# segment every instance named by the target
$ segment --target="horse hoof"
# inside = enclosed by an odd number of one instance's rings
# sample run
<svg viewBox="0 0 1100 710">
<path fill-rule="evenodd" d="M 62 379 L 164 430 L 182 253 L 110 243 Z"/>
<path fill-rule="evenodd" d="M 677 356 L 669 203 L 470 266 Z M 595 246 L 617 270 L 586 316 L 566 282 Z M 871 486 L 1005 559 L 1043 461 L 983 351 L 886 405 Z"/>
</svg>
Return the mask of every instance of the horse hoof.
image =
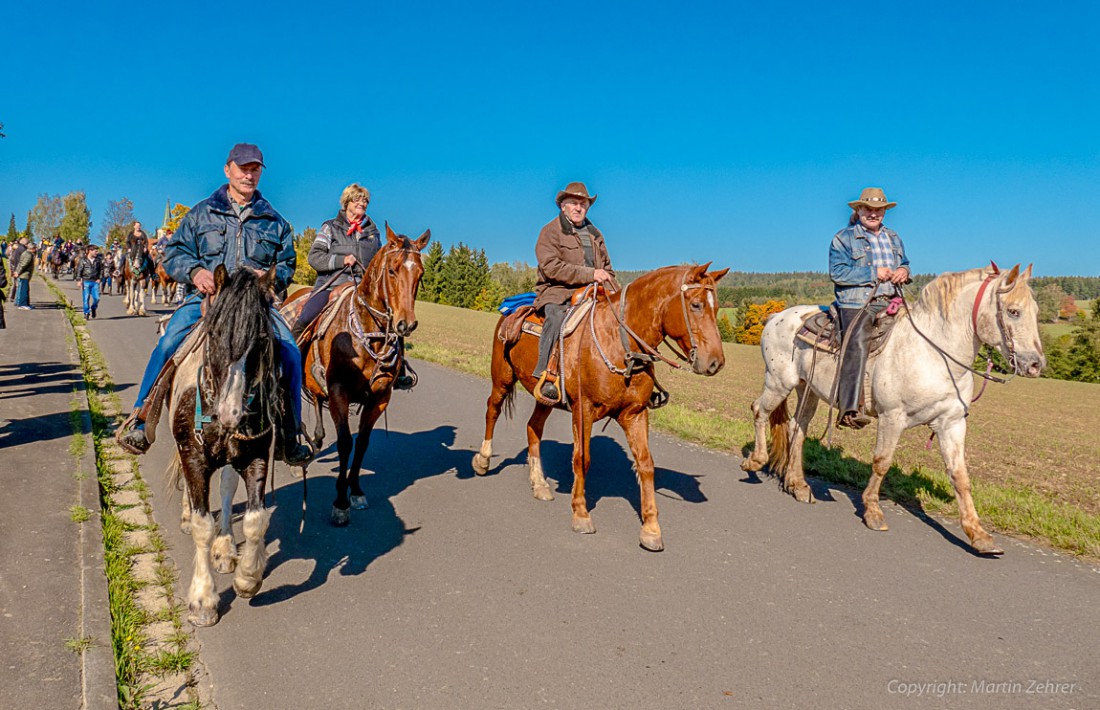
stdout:
<svg viewBox="0 0 1100 710">
<path fill-rule="evenodd" d="M 341 509 L 334 506 L 331 515 L 331 524 L 337 527 L 344 527 L 348 525 L 350 521 L 350 509 Z"/>
<path fill-rule="evenodd" d="M 798 501 L 802 503 L 811 503 L 815 502 L 810 487 L 803 483 L 801 486 L 796 486 L 788 487 L 787 492 Z"/>
<path fill-rule="evenodd" d="M 533 487 L 533 496 L 540 501 L 551 501 L 555 499 L 549 487 L 550 486 L 543 485 Z"/>
<path fill-rule="evenodd" d="M 750 457 L 751 458 L 743 459 L 740 465 L 741 470 L 747 472 L 759 472 L 763 467 L 763 463 L 757 461 Z"/>
<path fill-rule="evenodd" d="M 262 586 L 262 579 L 255 582 L 246 584 L 235 578 L 233 585 L 236 594 L 239 598 L 246 599 L 250 599 L 258 593 Z"/>
<path fill-rule="evenodd" d="M 215 571 L 222 574 L 226 574 L 234 572 L 236 568 L 237 560 L 232 556 L 211 553 L 212 565 Z"/>
<path fill-rule="evenodd" d="M 484 475 L 488 472 L 490 464 L 489 459 L 479 452 L 474 455 L 472 466 L 476 475 Z"/>
<path fill-rule="evenodd" d="M 368 503 L 366 495 L 350 495 L 350 501 L 351 509 L 360 510 L 368 509 Z"/>
<path fill-rule="evenodd" d="M 180 528 L 181 532 L 185 535 L 191 535 L 192 530 L 190 520 L 186 521 L 181 521 Z"/>
<path fill-rule="evenodd" d="M 216 608 L 206 609 L 192 605 L 189 608 L 188 621 L 193 625 L 197 627 L 207 627 L 215 625 L 218 621 L 219 617 Z"/>
<path fill-rule="evenodd" d="M 885 521 L 884 516 L 881 512 L 875 511 L 877 512 L 869 512 L 864 514 L 863 518 L 865 525 L 870 529 L 876 531 L 887 531 L 889 528 Z"/>
<path fill-rule="evenodd" d="M 655 534 L 642 531 L 640 538 L 640 543 L 641 547 L 649 551 L 656 552 L 663 551 L 664 548 L 662 535 L 659 533 Z"/>
<path fill-rule="evenodd" d="M 591 517 L 581 518 L 574 516 L 572 523 L 572 530 L 577 533 L 586 534 L 592 534 L 596 532 L 596 529 L 592 520 Z"/>
<path fill-rule="evenodd" d="M 986 538 L 978 538 L 972 542 L 972 547 L 979 553 L 985 555 L 995 556 L 1004 554 L 1004 550 L 995 545 L 991 536 Z"/>
</svg>

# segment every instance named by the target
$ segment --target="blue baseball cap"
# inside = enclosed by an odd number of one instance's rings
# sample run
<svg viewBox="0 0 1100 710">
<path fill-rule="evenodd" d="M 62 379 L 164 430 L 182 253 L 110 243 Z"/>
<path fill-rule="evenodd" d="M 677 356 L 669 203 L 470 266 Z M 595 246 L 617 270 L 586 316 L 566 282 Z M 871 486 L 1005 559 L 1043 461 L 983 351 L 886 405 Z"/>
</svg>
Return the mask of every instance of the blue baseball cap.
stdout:
<svg viewBox="0 0 1100 710">
<path fill-rule="evenodd" d="M 259 163 L 261 166 L 266 167 L 263 161 L 263 156 L 261 151 L 255 144 L 243 143 L 238 143 L 231 149 L 226 162 L 233 162 L 239 165 L 244 165 L 250 163 Z"/>
</svg>

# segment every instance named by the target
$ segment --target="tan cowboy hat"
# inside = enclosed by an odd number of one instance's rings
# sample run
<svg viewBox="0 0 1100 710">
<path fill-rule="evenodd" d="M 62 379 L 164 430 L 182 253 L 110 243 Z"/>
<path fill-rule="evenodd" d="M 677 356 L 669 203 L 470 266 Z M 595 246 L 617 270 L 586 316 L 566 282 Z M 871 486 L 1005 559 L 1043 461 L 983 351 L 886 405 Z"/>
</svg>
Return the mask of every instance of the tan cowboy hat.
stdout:
<svg viewBox="0 0 1100 710">
<path fill-rule="evenodd" d="M 582 182 L 572 182 L 567 185 L 565 189 L 559 192 L 556 199 L 556 203 L 560 206 L 562 201 L 567 197 L 574 197 L 588 200 L 589 208 L 596 200 L 598 195 L 589 195 L 587 188 Z"/>
<path fill-rule="evenodd" d="M 848 203 L 853 210 L 857 209 L 861 206 L 865 206 L 874 209 L 890 209 L 896 206 L 897 202 L 889 202 L 881 188 L 873 187 L 869 187 L 862 190 L 859 199 Z"/>
</svg>

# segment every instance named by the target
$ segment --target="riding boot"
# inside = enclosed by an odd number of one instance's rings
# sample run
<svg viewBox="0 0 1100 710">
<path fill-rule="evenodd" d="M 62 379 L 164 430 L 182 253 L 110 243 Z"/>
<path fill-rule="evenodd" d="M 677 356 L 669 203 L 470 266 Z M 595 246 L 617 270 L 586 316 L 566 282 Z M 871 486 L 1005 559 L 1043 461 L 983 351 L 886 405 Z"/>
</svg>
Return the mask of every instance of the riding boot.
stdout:
<svg viewBox="0 0 1100 710">
<path fill-rule="evenodd" d="M 141 408 L 134 410 L 128 418 L 116 432 L 116 442 L 126 451 L 135 455 L 140 455 L 146 452 L 151 445 L 146 435 L 145 426 L 146 422 L 141 418 Z"/>
<path fill-rule="evenodd" d="M 400 338 L 397 346 L 400 350 L 401 354 L 401 363 L 399 367 L 398 373 L 394 380 L 393 389 L 398 390 L 411 390 L 418 383 L 418 377 L 415 372 L 408 364 L 408 362 L 404 355 L 405 349 L 405 345 L 404 338 Z"/>
<path fill-rule="evenodd" d="M 537 397 L 553 403 L 560 402 L 561 396 L 554 377 L 551 373 L 546 372 L 555 343 L 558 339 L 569 306 L 565 304 L 545 304 L 544 309 L 544 321 L 539 342 L 539 357 L 532 374 L 539 380 L 536 386 Z"/>
<path fill-rule="evenodd" d="M 283 413 L 281 417 L 281 431 L 277 439 L 275 458 L 283 461 L 290 466 L 303 466 L 312 460 L 315 453 L 311 446 L 303 441 L 299 423 L 294 420 L 292 403 L 286 400 L 290 396 L 298 396 L 297 391 L 292 395 L 284 392 L 284 402 Z"/>
<path fill-rule="evenodd" d="M 860 411 L 860 397 L 863 387 L 864 372 L 868 358 L 870 334 L 873 323 L 873 316 L 869 309 L 860 313 L 858 309 L 839 309 L 842 333 L 845 339 L 837 395 L 838 414 L 837 427 L 843 428 L 861 429 L 872 421 L 871 417 Z"/>
</svg>

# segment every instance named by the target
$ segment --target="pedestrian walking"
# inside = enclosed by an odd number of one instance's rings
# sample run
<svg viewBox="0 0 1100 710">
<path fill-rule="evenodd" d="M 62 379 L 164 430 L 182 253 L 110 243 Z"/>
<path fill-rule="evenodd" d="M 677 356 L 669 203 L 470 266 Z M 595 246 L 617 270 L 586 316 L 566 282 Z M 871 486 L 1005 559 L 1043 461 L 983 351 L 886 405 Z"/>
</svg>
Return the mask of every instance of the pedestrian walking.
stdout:
<svg viewBox="0 0 1100 710">
<path fill-rule="evenodd" d="M 15 302 L 16 307 L 21 310 L 32 310 L 29 297 L 29 285 L 35 269 L 37 247 L 34 242 L 29 242 L 25 237 L 22 241 L 27 242 L 25 250 L 21 253 L 19 263 L 15 268 L 15 275 L 17 280 Z"/>
<path fill-rule="evenodd" d="M 85 249 L 85 254 L 77 266 L 77 273 L 82 282 L 82 301 L 84 317 L 94 319 L 97 314 L 97 309 L 100 299 L 100 282 L 103 276 L 104 268 L 104 263 L 96 245 L 92 244 Z"/>
</svg>

